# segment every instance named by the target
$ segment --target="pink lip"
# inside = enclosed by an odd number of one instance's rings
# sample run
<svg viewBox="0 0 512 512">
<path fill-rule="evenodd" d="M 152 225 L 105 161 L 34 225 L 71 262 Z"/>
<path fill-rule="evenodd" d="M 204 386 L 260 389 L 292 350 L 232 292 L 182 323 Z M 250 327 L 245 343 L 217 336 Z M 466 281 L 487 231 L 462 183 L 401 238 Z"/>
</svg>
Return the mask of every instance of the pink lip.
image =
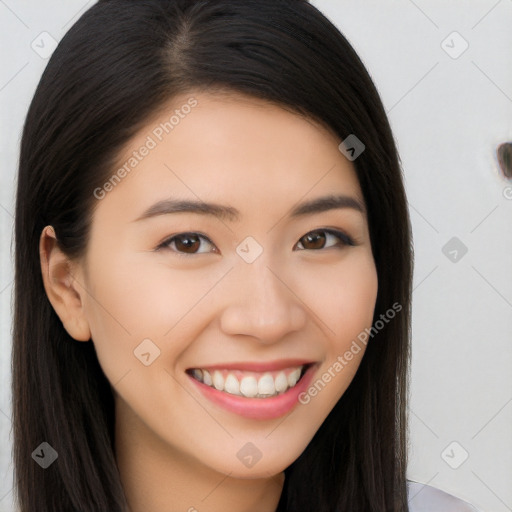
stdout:
<svg viewBox="0 0 512 512">
<path fill-rule="evenodd" d="M 213 371 L 217 369 L 219 370 L 223 369 L 261 372 L 270 371 L 274 371 L 292 367 L 296 367 L 308 364 L 313 364 L 314 361 L 302 359 L 285 359 L 268 362 L 264 362 L 260 363 L 256 362 L 242 362 L 222 363 L 214 365 L 202 366 L 198 366 L 195 368 L 199 368 Z"/>
<path fill-rule="evenodd" d="M 295 386 L 284 393 L 272 398 L 248 398 L 230 394 L 216 389 L 196 380 L 190 374 L 189 377 L 204 396 L 216 404 L 230 411 L 242 416 L 253 419 L 264 420 L 276 418 L 284 415 L 293 409 L 298 403 L 298 396 L 307 389 L 311 381 L 317 365 L 313 363 L 307 370 L 300 380 Z M 288 361 L 285 366 L 279 366 L 277 369 L 283 368 L 289 366 L 296 366 Z M 265 369 L 262 371 L 269 370 L 269 364 L 265 364 Z M 224 365 L 217 368 L 230 368 Z M 258 371 L 252 366 L 251 371 Z M 235 365 L 236 368 L 242 368 L 238 365 Z"/>
</svg>

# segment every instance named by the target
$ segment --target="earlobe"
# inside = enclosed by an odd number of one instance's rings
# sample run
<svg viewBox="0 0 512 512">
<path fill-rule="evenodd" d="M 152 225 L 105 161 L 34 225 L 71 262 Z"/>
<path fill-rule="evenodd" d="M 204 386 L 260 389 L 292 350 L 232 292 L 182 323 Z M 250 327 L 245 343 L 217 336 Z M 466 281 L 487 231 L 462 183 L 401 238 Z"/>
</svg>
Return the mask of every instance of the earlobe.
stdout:
<svg viewBox="0 0 512 512">
<path fill-rule="evenodd" d="M 81 288 L 76 285 L 73 262 L 59 248 L 55 231 L 52 226 L 46 226 L 41 233 L 39 247 L 42 276 L 45 290 L 49 300 L 69 335 L 78 341 L 89 341 L 91 337 L 90 329 L 85 314 Z"/>
</svg>

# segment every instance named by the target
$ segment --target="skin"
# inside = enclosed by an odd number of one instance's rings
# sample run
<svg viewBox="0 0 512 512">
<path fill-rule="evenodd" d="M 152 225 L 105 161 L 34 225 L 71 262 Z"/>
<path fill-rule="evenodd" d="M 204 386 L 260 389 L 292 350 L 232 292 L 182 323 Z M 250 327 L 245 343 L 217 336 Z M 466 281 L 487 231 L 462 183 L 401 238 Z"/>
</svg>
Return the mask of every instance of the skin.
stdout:
<svg viewBox="0 0 512 512">
<path fill-rule="evenodd" d="M 372 322 L 378 284 L 365 213 L 352 208 L 341 208 L 291 219 L 287 214 L 297 203 L 334 193 L 348 195 L 365 204 L 353 165 L 337 148 L 341 140 L 319 124 L 267 102 L 234 94 L 230 96 L 203 92 L 174 98 L 165 111 L 158 112 L 127 146 L 119 158 L 120 166 L 143 144 L 154 129 L 193 95 L 199 103 L 149 154 L 96 205 L 86 255 L 72 262 L 58 249 L 52 227 L 44 228 L 40 242 L 42 274 L 48 297 L 67 331 L 76 341 L 93 342 L 103 371 L 112 385 L 116 406 L 116 456 L 131 512 L 226 512 L 275 512 L 284 481 L 284 470 L 300 455 L 353 378 L 363 356 L 365 347 L 306 405 L 298 404 L 288 415 L 268 420 L 246 418 L 217 406 L 201 394 L 184 370 L 232 361 L 270 361 L 289 358 L 303 358 L 317 362 L 314 383 Z M 135 221 L 151 204 L 171 196 L 227 204 L 240 210 L 241 220 L 233 221 L 192 213 L 173 213 Z M 185 232 L 198 232 L 207 236 L 191 250 L 172 244 L 165 249 L 155 250 L 167 238 Z M 160 356 L 146 367 L 133 352 L 147 337 L 160 349 Z M 264 249 L 259 257 L 248 264 L 235 249 L 249 235 Z M 305 234 L 327 227 L 339 229 L 354 239 L 354 247 L 322 231 L 320 242 L 307 242 Z M 235 455 L 249 441 L 263 454 L 260 460 L 249 469 Z"/>
</svg>

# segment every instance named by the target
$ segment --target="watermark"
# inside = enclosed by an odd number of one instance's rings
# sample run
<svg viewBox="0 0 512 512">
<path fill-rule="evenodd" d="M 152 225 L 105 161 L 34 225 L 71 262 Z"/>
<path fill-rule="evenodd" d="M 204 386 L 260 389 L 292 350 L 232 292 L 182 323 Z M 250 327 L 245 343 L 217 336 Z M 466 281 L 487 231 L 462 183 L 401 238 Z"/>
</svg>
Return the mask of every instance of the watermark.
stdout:
<svg viewBox="0 0 512 512">
<path fill-rule="evenodd" d="M 133 352 L 135 356 L 143 365 L 148 366 L 150 365 L 160 356 L 161 352 L 158 346 L 150 339 L 146 338 L 135 348 Z"/>
<path fill-rule="evenodd" d="M 458 263 L 464 256 L 468 251 L 467 247 L 458 237 L 454 236 L 442 247 L 442 253 L 453 263 Z"/>
<path fill-rule="evenodd" d="M 469 454 L 465 448 L 461 444 L 456 441 L 452 441 L 441 453 L 441 458 L 453 469 L 457 469 L 469 458 Z"/>
<path fill-rule="evenodd" d="M 469 44 L 467 40 L 457 31 L 452 31 L 441 43 L 441 47 L 453 60 L 457 59 L 469 48 Z"/>
<path fill-rule="evenodd" d="M 387 324 L 402 310 L 402 305 L 396 302 L 385 313 L 381 314 L 379 318 L 370 329 L 366 328 L 358 334 L 357 339 L 353 340 L 349 349 L 342 355 L 338 355 L 335 361 L 306 391 L 302 392 L 298 395 L 298 400 L 301 404 L 305 405 L 310 402 L 312 397 L 314 397 L 325 388 L 327 384 L 337 376 L 362 349 L 360 343 L 366 346 L 369 339 L 376 335 Z"/>
<path fill-rule="evenodd" d="M 115 173 L 100 187 L 95 188 L 93 192 L 94 197 L 99 200 L 103 199 L 107 193 L 113 190 L 133 169 L 137 167 L 144 158 L 149 155 L 151 151 L 157 147 L 158 143 L 162 141 L 167 134 L 171 133 L 178 124 L 191 112 L 193 107 L 197 106 L 198 102 L 193 96 L 178 109 L 175 109 L 174 113 L 168 120 L 161 123 L 152 130 L 151 134 L 147 136 L 145 141 L 138 149 L 133 151 L 131 155 Z"/>
<path fill-rule="evenodd" d="M 512 186 L 508 186 L 503 189 L 503 196 L 508 200 L 512 200 Z"/>
<path fill-rule="evenodd" d="M 31 455 L 34 461 L 38 463 L 43 469 L 47 469 L 58 457 L 58 453 L 50 444 L 46 442 L 42 442 L 32 453 Z"/>
<path fill-rule="evenodd" d="M 247 442 L 236 454 L 237 458 L 248 468 L 252 468 L 262 457 L 262 452 L 251 442 Z"/>
<path fill-rule="evenodd" d="M 338 148 L 341 153 L 350 161 L 354 161 L 362 153 L 363 153 L 366 147 L 362 141 L 354 134 L 350 134 L 339 144 Z"/>
<path fill-rule="evenodd" d="M 43 31 L 31 42 L 31 46 L 32 50 L 38 54 L 42 59 L 48 59 L 52 54 L 56 47 L 57 47 L 58 43 L 52 35 L 45 31 Z"/>
<path fill-rule="evenodd" d="M 237 254 L 249 264 L 255 261 L 263 252 L 263 248 L 252 236 L 248 236 L 237 246 L 236 250 Z"/>
</svg>

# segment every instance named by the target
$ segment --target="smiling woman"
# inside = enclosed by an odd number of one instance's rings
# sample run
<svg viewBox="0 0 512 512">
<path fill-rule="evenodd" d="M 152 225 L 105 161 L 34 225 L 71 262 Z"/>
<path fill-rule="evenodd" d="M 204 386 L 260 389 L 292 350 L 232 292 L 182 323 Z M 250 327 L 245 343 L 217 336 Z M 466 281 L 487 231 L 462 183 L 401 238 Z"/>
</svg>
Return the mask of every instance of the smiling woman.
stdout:
<svg viewBox="0 0 512 512">
<path fill-rule="evenodd" d="M 16 494 L 21 511 L 256 512 L 414 511 L 431 502 L 412 498 L 406 478 L 406 424 L 412 260 L 410 227 L 398 155 L 382 104 L 365 68 L 343 35 L 306 0 L 100 0 L 78 20 L 58 45 L 42 77 L 29 110 L 22 139 L 16 211 L 16 251 L 13 395 Z M 434 492 L 445 510 L 465 510 Z"/>
</svg>

